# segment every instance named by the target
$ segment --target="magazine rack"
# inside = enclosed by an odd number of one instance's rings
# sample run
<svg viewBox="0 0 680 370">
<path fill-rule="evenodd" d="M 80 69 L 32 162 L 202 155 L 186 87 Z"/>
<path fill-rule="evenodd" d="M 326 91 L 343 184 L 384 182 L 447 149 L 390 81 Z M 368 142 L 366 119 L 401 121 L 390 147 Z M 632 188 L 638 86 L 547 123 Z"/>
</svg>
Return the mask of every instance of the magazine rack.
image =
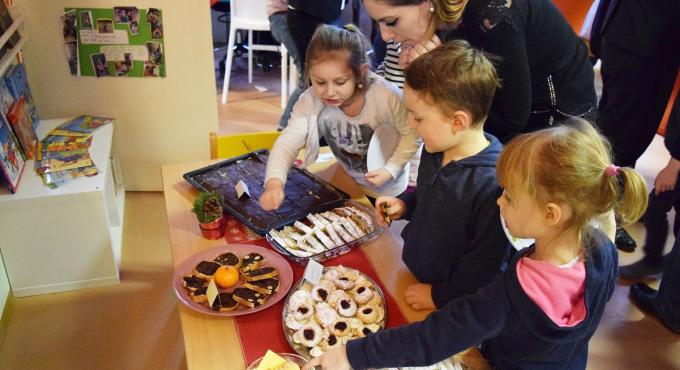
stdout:
<svg viewBox="0 0 680 370">
<path fill-rule="evenodd" d="M 107 124 L 94 133 L 89 152 L 99 171 L 99 175 L 77 179 L 62 187 L 52 189 L 44 185 L 40 177 L 33 171 L 34 161 L 27 161 L 26 169 L 17 192 L 12 195 L 4 186 L 0 191 L 0 247 L 14 296 L 18 297 L 115 284 L 119 283 L 119 274 L 125 194 L 113 139 L 113 124 Z M 37 130 L 40 140 L 51 130 L 68 119 L 41 120 Z"/>
</svg>

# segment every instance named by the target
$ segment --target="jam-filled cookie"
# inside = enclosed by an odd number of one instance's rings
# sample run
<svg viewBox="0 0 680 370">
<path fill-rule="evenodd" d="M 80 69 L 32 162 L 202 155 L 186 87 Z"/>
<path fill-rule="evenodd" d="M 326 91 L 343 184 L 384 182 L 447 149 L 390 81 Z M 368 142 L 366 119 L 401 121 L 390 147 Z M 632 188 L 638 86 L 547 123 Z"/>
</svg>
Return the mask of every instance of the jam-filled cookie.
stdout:
<svg viewBox="0 0 680 370">
<path fill-rule="evenodd" d="M 323 327 L 328 327 L 332 325 L 338 318 L 338 316 L 335 310 L 327 304 L 323 303 L 319 303 L 316 307 L 315 318 L 318 323 Z"/>
<path fill-rule="evenodd" d="M 377 321 L 378 317 L 378 313 L 375 307 L 371 306 L 363 306 L 359 308 L 356 316 L 359 319 L 364 323 L 367 324 L 375 323 Z"/>
<path fill-rule="evenodd" d="M 336 307 L 338 314 L 344 317 L 353 317 L 357 312 L 357 305 L 355 301 L 350 298 L 343 298 L 338 301 Z"/>
<path fill-rule="evenodd" d="M 311 295 L 315 302 L 325 302 L 329 297 L 331 293 L 327 287 L 323 285 L 318 285 L 311 289 Z"/>
<path fill-rule="evenodd" d="M 320 326 L 314 323 L 310 323 L 305 325 L 298 330 L 300 343 L 307 347 L 315 347 L 320 343 L 323 338 L 323 334 L 322 330 Z"/>
<path fill-rule="evenodd" d="M 334 335 L 343 337 L 348 335 L 351 333 L 351 329 L 350 324 L 347 320 L 343 319 L 339 319 L 331 326 L 330 327 L 330 333 L 334 334 Z"/>
<path fill-rule="evenodd" d="M 374 293 L 372 289 L 368 287 L 364 286 L 356 286 L 351 292 L 350 294 L 358 304 L 363 305 L 369 302 L 373 297 Z"/>
</svg>

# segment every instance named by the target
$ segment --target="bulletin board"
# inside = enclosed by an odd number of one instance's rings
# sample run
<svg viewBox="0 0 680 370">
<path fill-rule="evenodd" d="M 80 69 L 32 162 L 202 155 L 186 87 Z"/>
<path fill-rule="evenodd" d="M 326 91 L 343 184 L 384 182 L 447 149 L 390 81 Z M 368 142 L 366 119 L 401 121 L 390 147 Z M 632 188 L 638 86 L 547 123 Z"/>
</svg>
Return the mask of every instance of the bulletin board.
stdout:
<svg viewBox="0 0 680 370">
<path fill-rule="evenodd" d="M 141 9 L 129 6 L 109 8 L 65 8 L 65 14 L 61 16 L 67 61 L 72 75 L 100 77 L 166 77 L 162 14 L 159 8 Z"/>
</svg>

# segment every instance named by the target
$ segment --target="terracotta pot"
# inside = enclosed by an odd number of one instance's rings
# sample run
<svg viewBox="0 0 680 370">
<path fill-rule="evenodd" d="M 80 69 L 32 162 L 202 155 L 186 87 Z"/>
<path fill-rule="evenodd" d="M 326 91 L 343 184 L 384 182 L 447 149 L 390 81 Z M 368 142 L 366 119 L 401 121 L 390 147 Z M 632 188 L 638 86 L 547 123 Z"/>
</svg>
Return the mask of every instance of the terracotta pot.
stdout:
<svg viewBox="0 0 680 370">
<path fill-rule="evenodd" d="M 203 237 L 210 240 L 214 240 L 219 239 L 223 237 L 225 231 L 224 224 L 224 219 L 225 218 L 221 217 L 209 223 L 199 223 L 202 234 Z"/>
</svg>

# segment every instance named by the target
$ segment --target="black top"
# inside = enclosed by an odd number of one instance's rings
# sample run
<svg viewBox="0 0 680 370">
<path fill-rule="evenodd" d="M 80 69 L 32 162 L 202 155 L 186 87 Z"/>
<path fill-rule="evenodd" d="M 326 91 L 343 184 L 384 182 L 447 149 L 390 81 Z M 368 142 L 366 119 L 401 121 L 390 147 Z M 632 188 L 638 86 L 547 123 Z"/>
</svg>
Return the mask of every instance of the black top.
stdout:
<svg viewBox="0 0 680 370">
<path fill-rule="evenodd" d="M 676 0 L 607 0 L 600 3 L 596 17 L 602 19 L 593 23 L 592 38 L 597 39 L 603 35 L 607 42 L 636 55 L 664 62 L 678 63 L 680 56 L 680 1 Z"/>
<path fill-rule="evenodd" d="M 534 246 L 520 251 L 506 272 L 476 294 L 456 299 L 440 310 L 434 312 L 423 321 L 396 328 L 381 331 L 347 343 L 348 359 L 354 369 L 429 365 L 449 357 L 471 346 L 482 343 L 482 353 L 495 369 L 585 369 L 588 351 L 588 343 L 598 325 L 616 284 L 618 259 L 615 244 L 600 232 L 594 229 L 594 237 L 586 243 L 585 269 L 586 273 L 584 300 L 587 315 L 583 321 L 572 327 L 562 327 L 554 323 L 524 291 L 517 278 L 516 267 L 518 259 L 533 252 Z"/>
<path fill-rule="evenodd" d="M 406 193 L 399 197 L 406 203 L 407 213 L 404 217 L 411 220 L 402 233 L 404 241 L 402 260 L 421 283 L 432 284 L 432 298 L 438 308 L 455 298 L 473 293 L 490 283 L 500 272 L 501 266 L 506 260 L 510 247 L 501 225 L 499 210 L 496 201 L 501 192 L 496 177 L 496 162 L 502 146 L 494 136 L 487 135 L 490 144 L 478 154 L 441 166 L 443 153 L 429 153 L 423 150 L 418 174 L 418 185 L 414 193 Z"/>
<path fill-rule="evenodd" d="M 552 117 L 563 117 L 567 115 L 581 116 L 595 109 L 597 103 L 594 85 L 594 77 L 586 46 L 573 31 L 563 16 L 550 0 L 469 0 L 458 29 L 440 33 L 443 41 L 462 37 L 475 46 L 501 58 L 495 64 L 503 86 L 496 92 L 490 114 L 485 123 L 485 130 L 504 142 L 515 134 L 543 128 L 553 123 Z M 529 121 L 530 112 L 549 113 L 545 119 Z M 505 6 L 506 2 L 511 4 L 509 8 Z"/>
</svg>

